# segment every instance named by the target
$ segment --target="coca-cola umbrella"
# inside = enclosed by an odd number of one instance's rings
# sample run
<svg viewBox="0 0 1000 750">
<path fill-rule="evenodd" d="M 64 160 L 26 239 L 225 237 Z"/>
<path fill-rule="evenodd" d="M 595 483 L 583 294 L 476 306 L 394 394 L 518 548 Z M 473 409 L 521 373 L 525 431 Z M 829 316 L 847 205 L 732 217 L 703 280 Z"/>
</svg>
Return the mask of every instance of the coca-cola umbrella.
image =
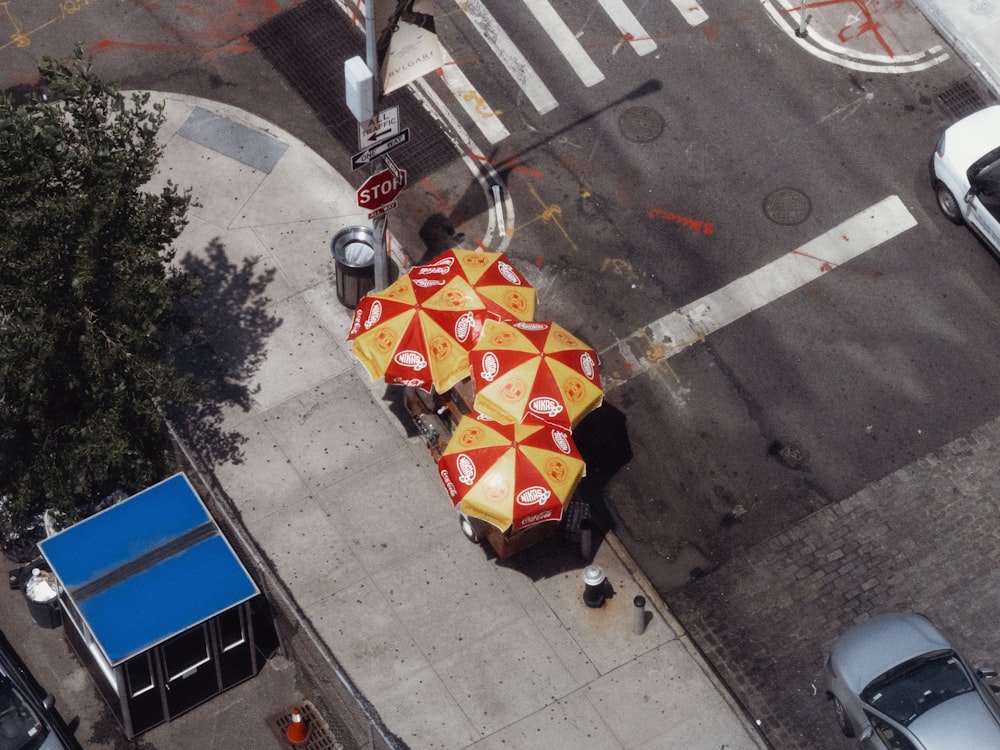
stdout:
<svg viewBox="0 0 1000 750">
<path fill-rule="evenodd" d="M 503 424 L 484 418 L 474 412 L 461 418 L 438 463 L 440 476 L 454 505 L 465 515 L 490 523 L 501 531 L 517 531 L 540 523 L 560 520 L 564 509 L 581 478 L 585 475 L 585 464 L 569 433 L 549 425 L 537 424 Z"/>
<path fill-rule="evenodd" d="M 353 341 L 352 352 L 367 369 L 373 380 L 384 377 L 387 383 L 416 386 L 429 391 L 433 387 L 442 393 L 469 375 L 468 349 L 474 344 L 488 315 L 485 305 L 466 280 L 456 276 L 449 279 L 414 277 L 410 274 L 403 275 L 383 291 L 370 293 L 362 298 L 356 308 L 348 340 Z"/>
<path fill-rule="evenodd" d="M 528 281 L 509 261 L 503 253 L 451 249 L 438 256 L 431 262 L 410 270 L 411 276 L 426 278 L 460 276 L 467 280 L 483 301 L 491 317 L 498 320 L 517 321 L 528 321 L 534 317 L 536 299 L 535 290 Z"/>
<path fill-rule="evenodd" d="M 583 417 L 602 404 L 603 396 L 596 352 L 557 323 L 541 321 L 508 323 L 490 320 L 486 321 L 479 339 L 469 352 L 471 373 L 476 391 L 474 406 L 477 411 L 500 422 L 540 421 L 570 431 Z"/>
</svg>

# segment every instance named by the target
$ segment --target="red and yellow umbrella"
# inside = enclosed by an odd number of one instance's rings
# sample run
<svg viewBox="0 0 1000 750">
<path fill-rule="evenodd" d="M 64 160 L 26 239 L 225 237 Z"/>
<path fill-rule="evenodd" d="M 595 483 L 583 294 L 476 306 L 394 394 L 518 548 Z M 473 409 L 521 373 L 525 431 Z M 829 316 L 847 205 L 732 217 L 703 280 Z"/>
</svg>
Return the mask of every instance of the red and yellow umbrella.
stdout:
<svg viewBox="0 0 1000 750">
<path fill-rule="evenodd" d="M 569 431 L 586 415 L 603 403 L 603 397 L 596 351 L 553 322 L 534 321 L 510 323 L 486 320 L 481 336 L 469 354 L 471 371 L 476 393 L 474 406 L 477 411 L 500 422 L 540 421 Z"/>
<path fill-rule="evenodd" d="M 535 290 L 526 279 L 509 261 L 503 253 L 451 249 L 441 254 L 430 263 L 412 269 L 409 274 L 417 278 L 449 278 L 457 274 L 467 280 L 483 301 L 491 317 L 499 320 L 516 321 L 528 321 L 534 317 L 536 299 Z"/>
<path fill-rule="evenodd" d="M 347 340 L 353 341 L 352 352 L 360 360 L 374 380 L 383 377 L 391 384 L 410 385 L 430 390 L 432 386 L 442 393 L 469 375 L 468 349 L 474 344 L 487 317 L 486 306 L 467 281 L 457 276 L 449 279 L 414 277 L 410 274 L 404 275 L 384 290 L 366 295 L 358 304 Z"/>
<path fill-rule="evenodd" d="M 474 413 L 461 418 L 438 464 L 440 476 L 454 505 L 466 515 L 486 521 L 505 533 L 509 529 L 515 531 L 544 522 L 560 520 L 564 509 L 579 481 L 585 474 L 585 464 L 569 433 L 547 425 L 535 424 L 502 424 L 481 418 Z"/>
</svg>

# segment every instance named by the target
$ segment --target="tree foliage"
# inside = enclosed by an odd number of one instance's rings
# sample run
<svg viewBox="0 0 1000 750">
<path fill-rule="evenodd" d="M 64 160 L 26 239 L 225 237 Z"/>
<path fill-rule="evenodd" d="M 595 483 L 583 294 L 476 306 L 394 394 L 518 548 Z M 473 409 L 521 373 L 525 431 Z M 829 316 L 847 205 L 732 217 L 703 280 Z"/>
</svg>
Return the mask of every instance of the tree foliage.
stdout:
<svg viewBox="0 0 1000 750">
<path fill-rule="evenodd" d="M 164 416 L 193 399 L 193 380 L 174 366 L 166 342 L 182 320 L 177 303 L 194 291 L 191 278 L 172 267 L 172 242 L 184 227 L 190 195 L 169 183 L 157 193 L 144 191 L 163 153 L 155 136 L 164 119 L 161 106 L 149 106 L 147 95 L 124 96 L 117 87 L 98 80 L 80 49 L 65 63 L 46 58 L 40 70 L 47 94 L 18 105 L 0 96 L 0 498 L 4 499 L 1 519 L 8 531 L 49 507 L 74 517 L 77 509 L 118 488 L 133 492 L 162 479 L 171 468 Z"/>
</svg>

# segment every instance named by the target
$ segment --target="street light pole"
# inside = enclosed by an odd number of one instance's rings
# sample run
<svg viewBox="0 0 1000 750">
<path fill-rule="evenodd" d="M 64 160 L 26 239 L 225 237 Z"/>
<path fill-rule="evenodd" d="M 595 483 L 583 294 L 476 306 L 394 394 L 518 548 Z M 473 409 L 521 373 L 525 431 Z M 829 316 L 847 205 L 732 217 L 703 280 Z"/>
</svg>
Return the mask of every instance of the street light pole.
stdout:
<svg viewBox="0 0 1000 750">
<path fill-rule="evenodd" d="M 381 85 L 378 67 L 377 42 L 375 23 L 375 5 L 377 0 L 365 0 L 366 42 L 366 64 L 373 77 L 371 91 L 371 111 L 376 118 L 378 114 L 378 105 L 381 95 Z M 373 237 L 375 254 L 374 263 L 374 290 L 379 291 L 385 289 L 388 283 L 387 215 L 383 213 L 373 219 Z M 375 174 L 384 168 L 383 159 L 377 158 L 370 163 L 370 174 Z"/>
</svg>

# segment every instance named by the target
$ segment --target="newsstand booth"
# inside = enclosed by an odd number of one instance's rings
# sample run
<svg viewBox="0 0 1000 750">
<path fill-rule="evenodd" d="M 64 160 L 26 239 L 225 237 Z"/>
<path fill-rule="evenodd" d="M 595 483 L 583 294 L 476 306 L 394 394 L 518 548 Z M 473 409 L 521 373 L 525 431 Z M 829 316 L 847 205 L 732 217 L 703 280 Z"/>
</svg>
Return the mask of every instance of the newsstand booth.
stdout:
<svg viewBox="0 0 1000 750">
<path fill-rule="evenodd" d="M 56 578 L 67 638 L 87 666 L 109 706 L 114 710 L 129 738 L 169 720 L 258 673 L 266 658 L 258 643 L 274 636 L 269 620 L 252 616 L 262 602 L 258 589 L 184 474 L 179 473 L 38 543 Z"/>
</svg>

